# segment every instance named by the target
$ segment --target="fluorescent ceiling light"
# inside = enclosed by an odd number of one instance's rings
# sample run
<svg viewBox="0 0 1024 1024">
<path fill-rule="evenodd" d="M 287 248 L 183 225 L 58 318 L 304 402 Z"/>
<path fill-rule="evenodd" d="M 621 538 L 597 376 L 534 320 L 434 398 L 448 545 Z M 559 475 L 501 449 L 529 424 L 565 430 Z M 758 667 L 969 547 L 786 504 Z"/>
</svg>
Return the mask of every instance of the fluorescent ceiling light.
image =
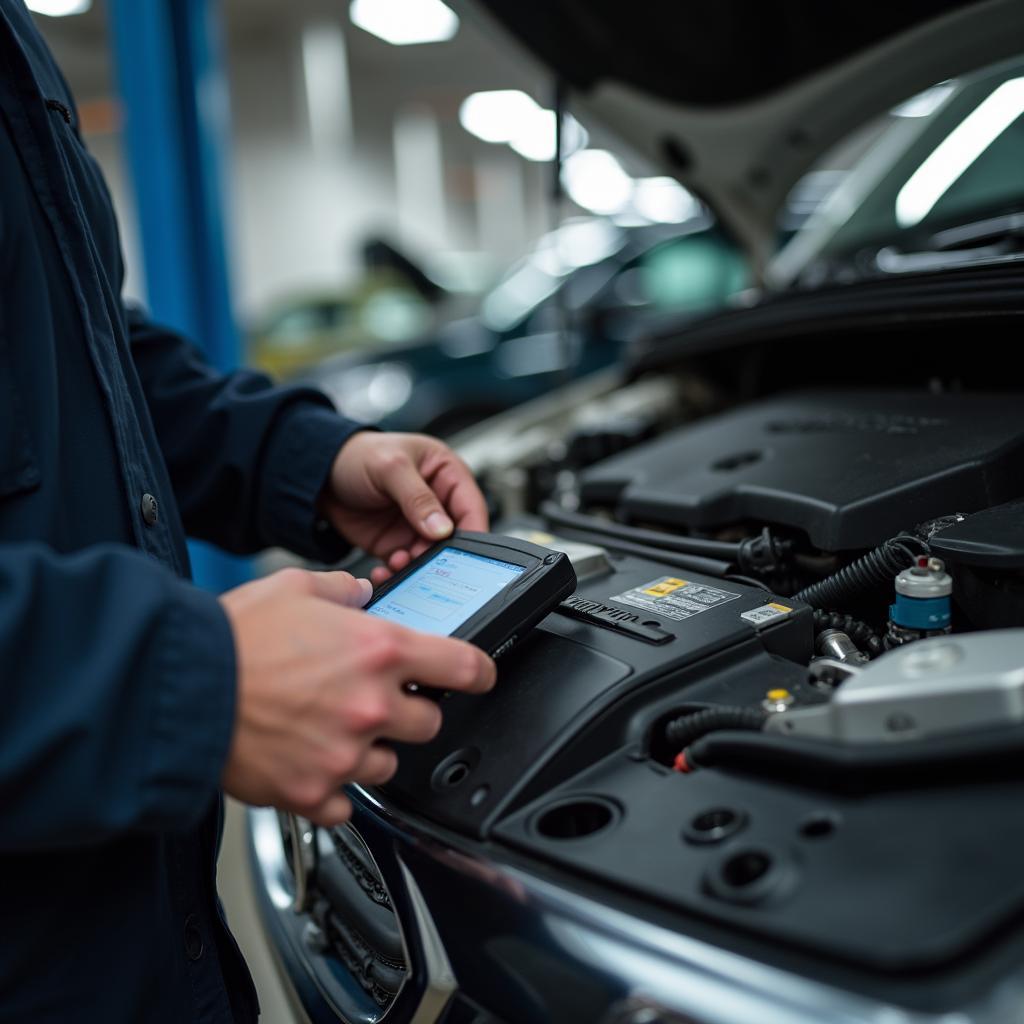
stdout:
<svg viewBox="0 0 1024 1024">
<path fill-rule="evenodd" d="M 459 119 L 462 127 L 481 140 L 491 143 L 508 143 L 517 138 L 523 138 L 536 130 L 544 112 L 532 98 L 520 90 L 493 90 L 471 94 L 462 102 L 459 112 Z"/>
<path fill-rule="evenodd" d="M 608 215 L 620 212 L 630 201 L 633 191 L 633 182 L 616 158 L 607 150 L 587 149 L 576 153 L 566 159 L 563 171 L 564 184 L 570 197 L 578 205 L 595 213 Z"/>
<path fill-rule="evenodd" d="M 509 141 L 510 147 L 521 156 L 531 161 L 544 162 L 554 160 L 556 153 L 556 116 L 554 111 L 538 108 L 535 113 Z"/>
<path fill-rule="evenodd" d="M 654 177 L 638 180 L 635 184 L 632 197 L 632 205 L 638 213 L 653 223 L 681 223 L 697 215 L 700 209 L 698 202 L 689 191 L 671 177 Z"/>
<path fill-rule="evenodd" d="M 460 106 L 459 119 L 464 129 L 487 143 L 505 143 L 526 159 L 539 162 L 553 161 L 556 154 L 556 116 L 554 111 L 540 107 L 529 95 L 519 90 L 493 90 L 471 94 Z M 587 136 L 581 125 L 572 116 L 566 116 L 563 125 L 563 148 L 567 155 L 586 146 Z"/>
<path fill-rule="evenodd" d="M 26 5 L 30 11 L 53 17 L 58 17 L 82 14 L 90 10 L 92 6 L 92 0 L 26 0 Z"/>
<path fill-rule="evenodd" d="M 919 167 L 901 189 L 896 200 L 895 208 L 897 223 L 904 228 L 914 226 L 924 218 L 947 191 L 978 158 L 1024 111 L 1024 78 L 1016 78 L 1001 84 L 949 134 Z"/>
<path fill-rule="evenodd" d="M 557 141 L 557 120 L 554 110 L 539 109 L 536 113 L 509 142 L 510 148 L 526 159 L 538 162 L 549 162 L 555 160 Z M 585 147 L 589 138 L 584 128 L 571 115 L 566 115 L 563 120 L 563 156 L 567 156 Z"/>
<path fill-rule="evenodd" d="M 455 35 L 459 26 L 459 20 L 456 14 L 440 0 L 352 0 L 350 7 L 350 18 L 355 25 L 393 45 L 407 45 L 447 41 Z"/>
</svg>

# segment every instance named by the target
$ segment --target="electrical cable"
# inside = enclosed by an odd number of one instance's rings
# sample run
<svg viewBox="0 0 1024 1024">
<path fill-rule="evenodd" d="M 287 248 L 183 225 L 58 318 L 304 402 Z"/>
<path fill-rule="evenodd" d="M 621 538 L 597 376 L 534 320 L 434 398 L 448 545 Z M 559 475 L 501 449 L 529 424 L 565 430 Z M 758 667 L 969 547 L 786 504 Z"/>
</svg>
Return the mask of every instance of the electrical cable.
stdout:
<svg viewBox="0 0 1024 1024">
<path fill-rule="evenodd" d="M 795 599 L 817 608 L 837 608 L 884 586 L 892 586 L 894 577 L 902 570 L 913 565 L 919 555 L 928 553 L 928 546 L 921 538 L 905 533 L 887 541 L 882 545 L 850 563 L 836 573 L 804 588 L 794 595 Z"/>
<path fill-rule="evenodd" d="M 741 544 L 737 542 L 723 542 L 673 535 L 659 531 L 628 526 L 594 516 L 565 509 L 549 499 L 540 505 L 540 514 L 552 524 L 613 537 L 685 554 L 692 554 L 737 563 L 740 554 Z"/>
<path fill-rule="evenodd" d="M 672 749 L 683 750 L 698 739 L 711 732 L 721 730 L 745 730 L 758 731 L 762 729 L 768 715 L 760 709 L 747 706 L 729 706 L 723 705 L 705 708 L 682 715 L 667 722 L 664 728 L 664 736 L 667 743 Z"/>
<path fill-rule="evenodd" d="M 668 567 L 711 576 L 721 579 L 731 570 L 732 564 L 728 562 L 694 555 L 688 556 L 619 539 L 615 537 L 602 538 L 603 546 L 615 552 L 632 555 L 653 561 Z M 578 535 L 588 543 L 594 544 L 593 533 L 577 528 L 565 528 L 569 533 Z"/>
</svg>

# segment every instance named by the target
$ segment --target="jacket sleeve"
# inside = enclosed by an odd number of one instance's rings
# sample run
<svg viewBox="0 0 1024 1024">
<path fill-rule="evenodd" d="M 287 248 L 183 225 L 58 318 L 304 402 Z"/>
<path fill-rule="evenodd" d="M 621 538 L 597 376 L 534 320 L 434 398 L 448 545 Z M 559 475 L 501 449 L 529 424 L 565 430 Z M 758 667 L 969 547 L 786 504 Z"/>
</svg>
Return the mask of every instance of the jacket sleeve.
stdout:
<svg viewBox="0 0 1024 1024">
<path fill-rule="evenodd" d="M 79 555 L 58 555 L 44 544 L 0 544 L 0 852 L 94 843 L 131 830 L 181 831 L 195 822 L 215 797 L 231 739 L 235 707 L 235 653 L 229 622 L 216 599 L 180 579 L 145 555 L 117 545 L 96 546 Z"/>
<path fill-rule="evenodd" d="M 338 415 L 325 395 L 313 389 L 274 387 L 266 376 L 243 370 L 227 376 L 219 374 L 179 335 L 151 324 L 140 311 L 129 309 L 127 315 L 133 357 L 188 533 L 236 553 L 250 553 L 272 545 L 283 546 L 304 557 L 335 562 L 348 550 L 344 541 L 315 514 L 315 504 L 340 446 L 361 426 Z"/>
</svg>

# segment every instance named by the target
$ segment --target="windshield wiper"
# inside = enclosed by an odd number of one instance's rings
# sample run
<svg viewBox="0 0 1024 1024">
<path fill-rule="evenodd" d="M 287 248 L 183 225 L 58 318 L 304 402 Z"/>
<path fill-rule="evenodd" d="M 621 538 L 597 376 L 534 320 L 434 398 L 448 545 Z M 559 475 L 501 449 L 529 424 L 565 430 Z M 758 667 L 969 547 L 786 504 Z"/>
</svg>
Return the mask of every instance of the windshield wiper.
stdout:
<svg viewBox="0 0 1024 1024">
<path fill-rule="evenodd" d="M 1019 248 L 1024 240 L 1024 212 L 1014 212 L 1007 214 L 991 217 L 950 228 L 937 232 L 932 237 L 932 249 L 942 251 L 974 247 L 983 242 L 1005 243 L 1009 240 L 1015 240 Z"/>
<path fill-rule="evenodd" d="M 874 261 L 878 270 L 891 274 L 907 273 L 941 269 L 1001 260 L 1024 253 L 1024 213 L 1015 212 L 980 220 L 938 231 L 931 236 L 926 247 L 915 251 L 905 251 L 895 246 L 886 246 L 875 254 Z"/>
</svg>

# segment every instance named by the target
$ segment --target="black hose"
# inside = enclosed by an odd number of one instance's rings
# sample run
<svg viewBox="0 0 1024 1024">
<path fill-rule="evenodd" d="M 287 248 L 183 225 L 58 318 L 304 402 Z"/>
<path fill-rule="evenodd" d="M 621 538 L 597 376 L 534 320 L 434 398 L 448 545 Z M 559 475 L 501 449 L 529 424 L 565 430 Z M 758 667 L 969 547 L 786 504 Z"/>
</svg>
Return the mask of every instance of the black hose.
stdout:
<svg viewBox="0 0 1024 1024">
<path fill-rule="evenodd" d="M 832 608 L 841 607 L 854 600 L 884 586 L 892 587 L 894 578 L 900 571 L 913 565 L 920 554 L 927 553 L 927 545 L 921 539 L 909 534 L 901 534 L 852 562 L 836 573 L 805 588 L 794 595 L 795 599 L 817 608 Z"/>
<path fill-rule="evenodd" d="M 880 635 L 866 623 L 851 616 L 838 612 L 814 609 L 814 627 L 816 639 L 821 632 L 831 629 L 840 631 L 846 634 L 854 644 L 871 658 L 877 657 L 886 651 Z"/>
<path fill-rule="evenodd" d="M 602 540 L 604 547 L 616 552 L 633 555 L 637 557 L 647 559 L 668 567 L 715 577 L 722 578 L 731 570 L 732 563 L 693 555 L 683 555 L 610 537 Z M 583 536 L 588 543 L 594 543 L 595 539 L 587 530 L 567 528 L 568 532 Z"/>
<path fill-rule="evenodd" d="M 947 782 L 965 782 L 975 778 L 1019 776 L 1024 769 L 1024 725 L 1016 725 L 909 741 L 859 744 L 787 736 L 763 732 L 717 731 L 698 739 L 685 751 L 690 769 L 717 767 L 748 773 L 759 778 L 775 777 L 819 789 L 854 792 Z"/>
<path fill-rule="evenodd" d="M 603 535 L 685 554 L 691 554 L 736 563 L 740 553 L 740 544 L 674 535 L 660 531 L 628 526 L 596 516 L 570 511 L 551 501 L 544 501 L 540 507 L 540 514 L 551 523 L 569 528 Z"/>
<path fill-rule="evenodd" d="M 762 730 L 767 716 L 763 710 L 746 706 L 714 706 L 680 716 L 669 721 L 664 728 L 665 741 L 673 750 L 682 751 L 701 737 L 718 730 Z"/>
</svg>

